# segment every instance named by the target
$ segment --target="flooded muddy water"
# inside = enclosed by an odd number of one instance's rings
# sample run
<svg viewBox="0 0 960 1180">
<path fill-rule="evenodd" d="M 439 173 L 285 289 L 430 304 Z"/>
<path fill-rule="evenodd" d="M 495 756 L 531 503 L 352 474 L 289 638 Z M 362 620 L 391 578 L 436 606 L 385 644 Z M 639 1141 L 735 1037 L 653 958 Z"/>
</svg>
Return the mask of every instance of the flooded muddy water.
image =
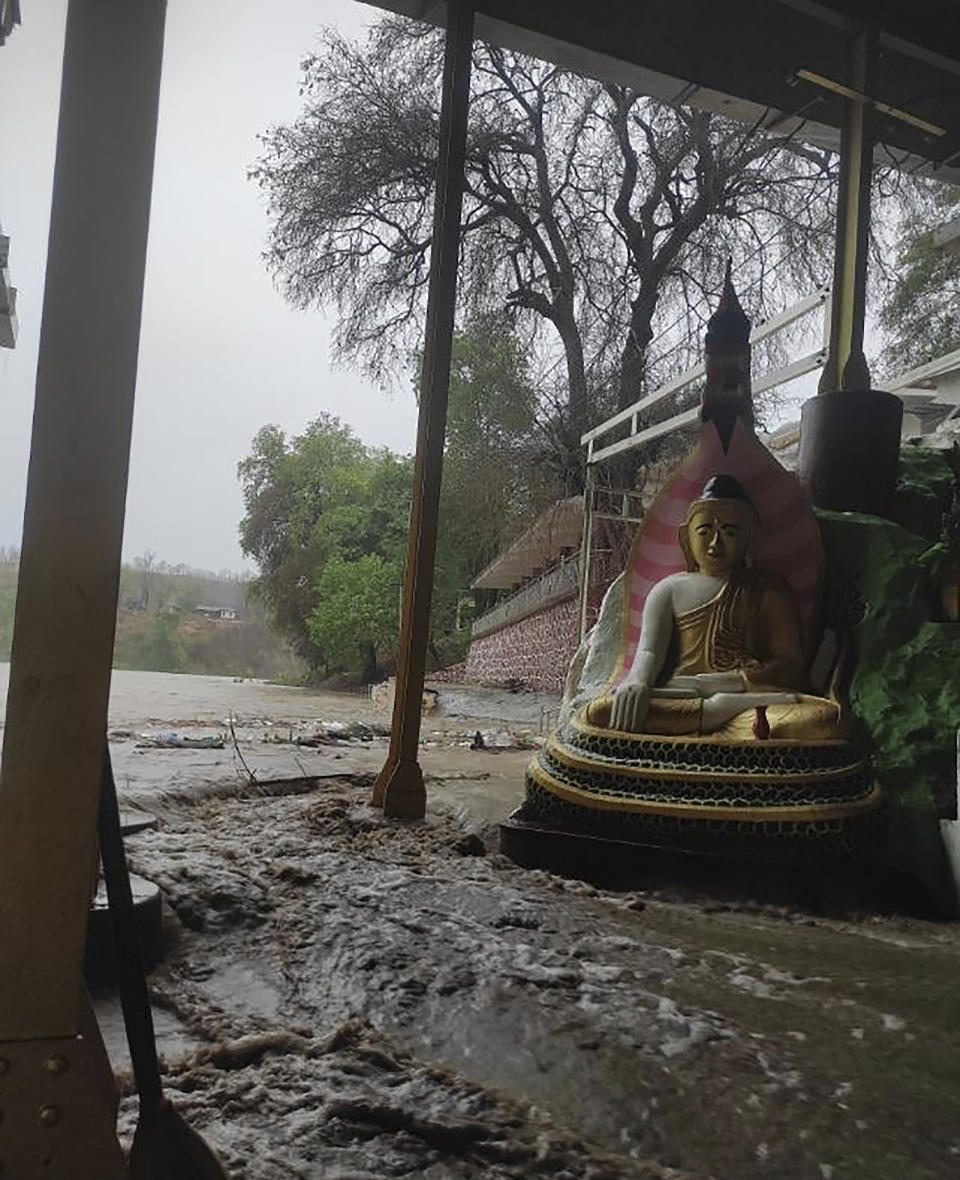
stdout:
<svg viewBox="0 0 960 1180">
<path fill-rule="evenodd" d="M 960 1172 L 960 929 L 864 913 L 835 918 L 672 891 L 616 893 L 514 866 L 497 852 L 495 824 L 520 799 L 527 749 L 469 750 L 470 726 L 530 733 L 545 702 L 505 693 L 441 689 L 441 711 L 425 719 L 421 757 L 428 779 L 428 817 L 418 822 L 387 821 L 368 806 L 370 783 L 387 750 L 384 736 L 304 748 L 288 740 L 324 721 L 384 723 L 369 700 L 212 678 L 116 673 L 111 708 L 111 744 L 123 796 L 158 813 L 158 825 L 127 838 L 131 867 L 160 886 L 165 899 L 165 957 L 150 979 L 169 1093 L 177 1108 L 216 1147 L 232 1180 L 375 1180 L 386 1176 L 457 1180 L 557 1177 L 563 1180 L 953 1180 Z M 114 996 L 106 991 L 94 1001 L 124 1092 L 120 1131 L 129 1137 L 137 1116 Z M 232 713 L 238 741 L 219 750 L 141 748 L 137 735 L 162 731 L 216 735 Z"/>
<path fill-rule="evenodd" d="M 170 728 L 205 725 L 215 728 L 224 725 L 231 716 L 239 723 L 268 721 L 277 726 L 315 720 L 377 720 L 386 725 L 390 720 L 374 708 L 369 692 L 333 693 L 228 677 L 114 670 L 112 677 L 108 723 L 113 728 L 160 725 Z M 544 693 L 514 693 L 494 688 L 439 684 L 440 704 L 438 712 L 425 715 L 425 729 L 446 730 L 467 719 L 483 722 L 507 721 L 517 726 L 536 730 L 546 713 L 552 715 L 558 705 L 556 695 Z M 0 725 L 5 711 L 10 664 L 0 661 Z"/>
<path fill-rule="evenodd" d="M 368 692 L 334 693 L 231 678 L 130 671 L 113 671 L 109 712 L 109 738 L 122 803 L 157 810 L 170 800 L 226 791 L 249 780 L 251 772 L 259 781 L 347 773 L 376 774 L 386 758 L 390 716 L 376 708 Z M 474 801 L 491 823 L 517 805 L 522 794 L 522 779 L 529 749 L 556 713 L 558 701 L 553 694 L 515 693 L 488 687 L 438 685 L 438 707 L 424 715 L 421 732 L 423 769 L 431 780 L 483 780 L 483 792 L 474 792 Z M 360 724 L 375 732 L 368 740 L 336 741 L 318 746 L 299 744 L 322 728 Z M 222 739 L 222 749 L 181 749 L 145 748 L 141 739 L 162 735 Z M 5 711 L 9 664 L 0 662 L 0 729 Z M 470 750 L 471 739 L 479 728 L 490 749 Z M 523 749 L 501 749 L 518 741 Z M 56 735 L 56 720 L 51 718 L 51 734 Z"/>
<path fill-rule="evenodd" d="M 152 979 L 158 1001 L 206 1046 L 257 1034 L 275 1047 L 233 1069 L 186 1054 L 170 1061 L 170 1086 L 243 1177 L 349 1175 L 671 1177 L 910 1180 L 955 1176 L 960 1153 L 959 939 L 957 929 L 901 919 L 825 920 L 794 912 L 602 890 L 510 865 L 488 844 L 483 855 L 469 855 L 452 809 L 441 799 L 419 824 L 384 820 L 368 808 L 364 786 L 331 779 L 310 795 L 264 798 L 242 793 L 183 807 L 129 845 L 135 869 L 162 885 L 179 939 Z M 269 1142 L 289 1171 L 266 1166 L 256 1143 Z"/>
</svg>

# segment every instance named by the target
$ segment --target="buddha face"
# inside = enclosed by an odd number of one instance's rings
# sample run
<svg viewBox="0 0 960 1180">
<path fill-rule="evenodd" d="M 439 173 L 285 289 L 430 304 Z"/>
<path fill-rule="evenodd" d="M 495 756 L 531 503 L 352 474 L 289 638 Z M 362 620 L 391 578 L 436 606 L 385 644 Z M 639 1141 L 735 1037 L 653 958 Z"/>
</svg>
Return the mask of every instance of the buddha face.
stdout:
<svg viewBox="0 0 960 1180">
<path fill-rule="evenodd" d="M 716 499 L 703 501 L 694 505 L 686 526 L 681 532 L 682 539 L 686 540 L 685 548 L 695 568 L 711 576 L 723 576 L 744 563 L 755 521 L 755 515 L 750 505 L 741 501 Z"/>
</svg>

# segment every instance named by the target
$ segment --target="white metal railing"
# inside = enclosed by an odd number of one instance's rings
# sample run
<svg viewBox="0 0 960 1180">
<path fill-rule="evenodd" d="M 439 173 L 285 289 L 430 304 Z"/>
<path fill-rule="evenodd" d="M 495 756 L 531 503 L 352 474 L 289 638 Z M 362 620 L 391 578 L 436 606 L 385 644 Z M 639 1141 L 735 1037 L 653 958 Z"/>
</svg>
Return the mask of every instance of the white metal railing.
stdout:
<svg viewBox="0 0 960 1180">
<path fill-rule="evenodd" d="M 878 388 L 893 393 L 899 393 L 918 383 L 931 380 L 944 373 L 960 367 L 960 348 L 936 358 L 893 379 L 880 383 Z"/>
<path fill-rule="evenodd" d="M 523 585 L 474 620 L 471 629 L 473 637 L 479 637 L 546 607 L 560 598 L 567 597 L 577 592 L 579 585 L 580 554 L 578 553 L 561 558 L 547 569 L 537 574 L 535 579 Z"/>
<path fill-rule="evenodd" d="M 694 406 L 651 426 L 640 428 L 638 416 L 646 410 L 704 377 L 706 372 L 703 362 L 669 380 L 654 392 L 645 396 L 581 436 L 581 444 L 587 446 L 587 465 L 593 465 L 695 422 L 699 414 L 699 406 Z M 823 326 L 820 347 L 786 365 L 762 375 L 753 383 L 753 393 L 761 393 L 809 372 L 825 363 L 828 352 L 831 311 L 830 287 L 825 285 L 788 308 L 758 325 L 750 334 L 751 345 L 783 329 L 818 308 L 822 308 Z M 629 421 L 629 433 L 623 438 L 603 446 L 597 442 L 613 430 Z"/>
</svg>

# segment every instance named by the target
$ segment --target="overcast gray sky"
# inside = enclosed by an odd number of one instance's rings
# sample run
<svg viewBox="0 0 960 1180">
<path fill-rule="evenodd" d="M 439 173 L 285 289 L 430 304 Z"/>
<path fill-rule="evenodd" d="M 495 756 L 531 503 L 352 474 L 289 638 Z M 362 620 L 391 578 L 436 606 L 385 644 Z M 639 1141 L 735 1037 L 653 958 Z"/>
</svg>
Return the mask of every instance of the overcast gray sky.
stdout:
<svg viewBox="0 0 960 1180">
<path fill-rule="evenodd" d="M 277 293 L 260 260 L 267 225 L 258 192 L 245 173 L 257 153 L 256 135 L 270 124 L 292 118 L 298 111 L 299 63 L 325 22 L 358 33 L 377 16 L 374 9 L 353 0 L 285 0 L 266 6 L 259 0 L 169 0 L 124 551 L 127 559 L 149 548 L 167 561 L 214 569 L 244 567 L 236 532 L 243 511 L 235 469 L 259 426 L 271 421 L 296 434 L 322 409 L 338 415 L 367 443 L 413 450 L 416 416 L 414 397 L 407 387 L 388 396 L 350 371 L 330 369 L 328 327 L 320 313 L 292 311 Z M 66 0 L 24 0 L 23 21 L 0 51 L 0 109 L 5 112 L 0 158 L 0 220 L 10 238 L 11 283 L 18 288 L 19 339 L 15 350 L 0 349 L 0 545 L 20 544 L 54 156 Z"/>
<path fill-rule="evenodd" d="M 258 153 L 257 135 L 273 123 L 291 120 L 299 112 L 299 64 L 325 23 L 356 35 L 377 18 L 376 10 L 356 0 L 281 0 L 266 7 L 261 0 L 169 0 L 124 551 L 127 560 L 150 548 L 164 560 L 217 570 L 246 568 L 236 535 L 243 508 L 235 470 L 258 428 L 270 421 L 295 434 L 322 410 L 337 414 L 367 443 L 409 452 L 414 446 L 416 409 L 409 384 L 388 395 L 348 370 L 330 368 L 329 326 L 321 312 L 294 312 L 275 291 L 260 259 L 267 226 L 260 196 L 245 174 Z M 0 219 L 11 239 L 10 278 L 19 291 L 20 335 L 16 350 L 0 349 L 0 545 L 20 544 L 53 167 L 66 0 L 24 0 L 23 22 L 0 51 L 0 110 L 5 111 L 0 169 Z M 817 374 L 809 374 L 782 391 L 783 402 L 771 422 L 796 416 L 799 401 L 815 392 Z"/>
</svg>

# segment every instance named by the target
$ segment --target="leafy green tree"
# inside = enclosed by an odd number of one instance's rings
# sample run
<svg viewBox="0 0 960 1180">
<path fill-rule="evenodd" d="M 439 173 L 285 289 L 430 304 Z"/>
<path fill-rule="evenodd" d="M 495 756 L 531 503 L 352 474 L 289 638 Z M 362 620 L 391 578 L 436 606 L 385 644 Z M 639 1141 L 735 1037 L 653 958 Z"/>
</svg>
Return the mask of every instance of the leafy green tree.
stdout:
<svg viewBox="0 0 960 1180">
<path fill-rule="evenodd" d="M 203 585 L 199 578 L 186 574 L 182 574 L 170 579 L 173 583 L 171 590 L 173 601 L 178 609 L 186 612 L 193 611 L 197 606 L 202 604 Z"/>
<path fill-rule="evenodd" d="M 328 561 L 314 584 L 316 603 L 307 620 L 311 637 L 332 665 L 347 668 L 356 665 L 358 657 L 362 660 L 364 680 L 375 678 L 379 664 L 378 658 L 395 647 L 399 628 L 403 567 L 398 557 L 390 560 L 376 553 L 369 553 L 348 561 L 339 555 Z"/>
<path fill-rule="evenodd" d="M 246 511 L 240 526 L 241 548 L 258 563 L 260 573 L 251 585 L 251 593 L 268 606 L 278 626 L 316 675 L 356 665 L 362 643 L 354 638 L 342 644 L 323 621 L 312 622 L 321 592 L 336 597 L 335 577 L 353 578 L 352 564 L 373 555 L 390 568 L 401 569 L 405 548 L 411 486 L 411 461 L 389 451 L 367 449 L 336 417 L 324 414 L 308 425 L 304 433 L 289 440 L 276 426 L 266 426 L 255 436 L 251 454 L 238 465 Z M 366 647 L 383 648 L 386 642 L 378 624 Z"/>
<path fill-rule="evenodd" d="M 182 672 L 187 670 L 187 659 L 184 644 L 179 633 L 179 616 L 175 611 L 145 617 L 139 614 L 142 625 L 133 630 L 118 630 L 114 651 L 114 666 L 118 668 L 171 672 Z"/>
<path fill-rule="evenodd" d="M 960 216 L 960 201 L 952 190 L 938 186 L 920 194 L 927 199 L 906 219 L 898 247 L 893 284 L 881 308 L 879 321 L 887 339 L 880 361 L 887 376 L 895 376 L 960 347 L 960 254 L 934 246 L 934 228 Z"/>
<path fill-rule="evenodd" d="M 330 415 L 320 415 L 302 434 L 289 439 L 275 426 L 265 426 L 253 440 L 251 453 L 238 466 L 246 510 L 240 529 L 242 549 L 260 566 L 250 592 L 269 610 L 279 628 L 316 676 L 343 670 L 361 670 L 368 678 L 389 661 L 398 636 L 412 477 L 411 458 L 363 446 L 350 429 Z M 455 640 L 458 604 L 474 577 L 528 518 L 557 497 L 557 489 L 542 459 L 544 446 L 526 352 L 502 317 L 477 317 L 454 342 L 431 628 L 434 658 L 444 662 L 458 654 Z"/>
<path fill-rule="evenodd" d="M 342 485 L 350 479 L 345 473 L 364 462 L 364 448 L 351 431 L 332 416 L 322 415 L 288 444 L 285 434 L 273 424 L 263 427 L 254 438 L 251 453 L 238 466 L 246 512 L 239 529 L 242 550 L 256 560 L 261 572 L 251 585 L 251 593 L 268 605 L 281 632 L 287 636 L 295 650 L 315 671 L 325 668 L 323 655 L 313 643 L 306 621 L 313 605 L 313 581 L 327 554 L 330 539 L 320 523 L 342 497 Z"/>
<path fill-rule="evenodd" d="M 528 355 L 504 316 L 476 317 L 453 341 L 433 607 L 434 633 L 449 633 L 455 628 L 458 601 L 473 579 L 495 556 L 524 523 L 557 497 L 559 490 L 544 456 L 549 447 L 538 421 L 538 398 L 530 377 Z"/>
<path fill-rule="evenodd" d="M 175 672 L 184 670 L 186 655 L 183 643 L 178 633 L 179 616 L 175 611 L 157 615 L 153 621 L 151 629 L 145 638 L 143 653 L 144 666 L 160 671 Z"/>
</svg>

